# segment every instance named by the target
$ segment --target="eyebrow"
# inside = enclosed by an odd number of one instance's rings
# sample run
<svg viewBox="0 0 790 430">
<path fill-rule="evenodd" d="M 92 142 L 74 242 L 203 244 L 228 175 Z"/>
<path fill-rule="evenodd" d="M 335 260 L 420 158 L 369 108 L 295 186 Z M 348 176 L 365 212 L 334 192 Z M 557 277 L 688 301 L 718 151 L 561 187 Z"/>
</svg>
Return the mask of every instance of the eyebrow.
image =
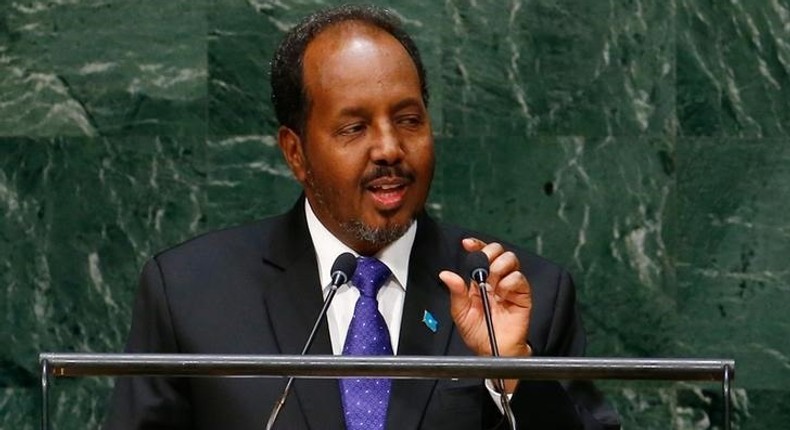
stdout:
<svg viewBox="0 0 790 430">
<path fill-rule="evenodd" d="M 396 112 L 404 108 L 412 106 L 420 106 L 420 98 L 410 97 L 397 102 L 390 110 L 392 112 Z M 345 107 L 340 110 L 339 116 L 364 116 L 368 114 L 369 110 L 363 107 Z"/>
<path fill-rule="evenodd" d="M 393 112 L 398 111 L 404 108 L 412 106 L 420 106 L 422 101 L 418 98 L 410 97 L 400 101 L 394 105 L 392 110 Z"/>
<path fill-rule="evenodd" d="M 364 116 L 367 114 L 368 110 L 364 108 L 360 107 L 345 107 L 340 110 L 339 116 L 343 117 L 350 116 L 354 117 L 359 116 Z"/>
</svg>

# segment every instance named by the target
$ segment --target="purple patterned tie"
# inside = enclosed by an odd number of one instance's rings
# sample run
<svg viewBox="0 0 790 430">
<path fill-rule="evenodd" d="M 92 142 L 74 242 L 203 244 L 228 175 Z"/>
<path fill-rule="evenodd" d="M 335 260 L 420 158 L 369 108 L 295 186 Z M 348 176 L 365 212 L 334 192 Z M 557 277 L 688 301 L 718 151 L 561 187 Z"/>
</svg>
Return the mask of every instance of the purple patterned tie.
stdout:
<svg viewBox="0 0 790 430">
<path fill-rule="evenodd" d="M 366 257 L 359 257 L 357 267 L 352 279 L 353 285 L 357 287 L 360 293 L 347 334 L 342 355 L 392 355 L 393 353 L 388 329 L 385 321 L 378 309 L 377 294 L 382 285 L 389 279 L 391 272 L 387 266 L 376 258 Z M 367 430 L 384 429 L 385 425 L 391 385 L 391 379 L 360 378 L 339 380 L 347 430 Z"/>
</svg>

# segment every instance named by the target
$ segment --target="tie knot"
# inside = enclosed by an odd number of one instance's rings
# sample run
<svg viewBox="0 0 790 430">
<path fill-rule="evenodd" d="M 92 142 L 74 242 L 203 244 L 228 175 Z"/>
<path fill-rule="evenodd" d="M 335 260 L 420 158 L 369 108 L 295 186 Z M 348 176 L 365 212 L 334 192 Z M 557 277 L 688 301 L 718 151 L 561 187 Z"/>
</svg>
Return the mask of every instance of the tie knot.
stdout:
<svg viewBox="0 0 790 430">
<path fill-rule="evenodd" d="M 391 274 L 390 270 L 384 263 L 377 259 L 372 257 L 366 257 L 362 256 L 357 258 L 357 266 L 351 281 L 357 288 L 363 296 L 375 298 L 379 289 L 383 286 Z"/>
</svg>

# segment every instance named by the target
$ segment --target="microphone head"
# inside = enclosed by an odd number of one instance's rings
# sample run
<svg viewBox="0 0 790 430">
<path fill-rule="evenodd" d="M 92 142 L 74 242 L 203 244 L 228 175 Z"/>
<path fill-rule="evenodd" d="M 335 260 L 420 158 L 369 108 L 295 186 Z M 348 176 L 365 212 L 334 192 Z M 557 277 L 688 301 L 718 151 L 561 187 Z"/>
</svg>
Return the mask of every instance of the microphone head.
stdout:
<svg viewBox="0 0 790 430">
<path fill-rule="evenodd" d="M 331 277 L 335 285 L 341 285 L 346 283 L 354 273 L 357 265 L 357 259 L 352 253 L 347 252 L 338 256 L 334 262 L 331 269 Z"/>
<path fill-rule="evenodd" d="M 467 254 L 465 262 L 465 267 L 470 278 L 479 283 L 485 282 L 489 274 L 489 263 L 487 255 L 481 251 L 478 251 Z"/>
</svg>

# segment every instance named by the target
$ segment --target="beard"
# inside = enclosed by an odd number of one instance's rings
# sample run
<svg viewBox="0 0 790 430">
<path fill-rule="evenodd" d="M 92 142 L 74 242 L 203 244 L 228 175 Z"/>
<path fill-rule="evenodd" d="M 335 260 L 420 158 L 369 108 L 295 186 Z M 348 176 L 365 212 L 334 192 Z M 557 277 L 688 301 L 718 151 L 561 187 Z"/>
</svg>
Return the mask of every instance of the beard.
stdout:
<svg viewBox="0 0 790 430">
<path fill-rule="evenodd" d="M 380 249 L 398 239 L 406 233 L 416 219 L 413 215 L 406 223 L 393 223 L 378 227 L 366 224 L 360 219 L 343 220 L 338 218 L 324 194 L 324 188 L 318 185 L 312 170 L 309 166 L 306 172 L 306 180 L 307 184 L 311 189 L 318 205 L 321 207 L 322 211 L 328 214 L 343 230 L 349 236 L 372 247 Z"/>
<path fill-rule="evenodd" d="M 410 220 L 405 224 L 393 224 L 382 227 L 375 227 L 368 225 L 357 219 L 339 223 L 345 231 L 357 240 L 367 243 L 376 247 L 383 247 L 395 241 L 406 233 L 415 219 Z"/>
</svg>

